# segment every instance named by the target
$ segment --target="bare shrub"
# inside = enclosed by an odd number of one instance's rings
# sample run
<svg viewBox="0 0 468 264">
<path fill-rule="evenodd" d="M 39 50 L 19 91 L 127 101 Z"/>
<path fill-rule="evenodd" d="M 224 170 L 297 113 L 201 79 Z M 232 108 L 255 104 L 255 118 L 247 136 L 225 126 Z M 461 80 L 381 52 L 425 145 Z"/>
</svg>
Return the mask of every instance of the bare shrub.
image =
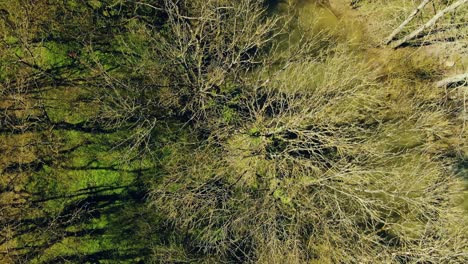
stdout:
<svg viewBox="0 0 468 264">
<path fill-rule="evenodd" d="M 151 194 L 154 208 L 161 211 L 179 235 L 171 242 L 199 261 L 229 262 L 264 263 L 462 263 L 468 259 L 466 229 L 459 204 L 463 183 L 450 172 L 451 160 L 440 158 L 463 143 L 448 131 L 459 129 L 441 106 L 439 99 L 431 97 L 434 88 L 415 81 L 411 86 L 402 88 L 397 82 L 381 82 L 381 70 L 372 70 L 365 59 L 346 45 L 318 47 L 303 46 L 303 60 L 286 59 L 279 67 L 260 64 L 254 71 L 238 72 L 244 88 L 235 106 L 230 108 L 237 118 L 235 123 L 224 122 L 224 126 L 209 126 L 209 136 L 200 141 L 194 138 L 193 145 L 170 144 L 171 156 L 163 165 L 166 172 Z M 225 115 L 210 115 L 222 123 Z M 198 54 L 196 49 L 185 54 L 190 57 Z M 195 110 L 205 104 L 189 104 Z M 308 43 L 325 43 L 317 40 Z M 325 38 L 319 34 L 315 38 Z"/>
</svg>

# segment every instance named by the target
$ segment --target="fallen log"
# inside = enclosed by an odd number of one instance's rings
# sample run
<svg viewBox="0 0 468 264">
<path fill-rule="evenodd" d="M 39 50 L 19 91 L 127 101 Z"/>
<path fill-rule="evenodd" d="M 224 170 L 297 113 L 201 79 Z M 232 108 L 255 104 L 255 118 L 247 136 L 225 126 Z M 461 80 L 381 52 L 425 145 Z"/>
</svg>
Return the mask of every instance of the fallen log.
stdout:
<svg viewBox="0 0 468 264">
<path fill-rule="evenodd" d="M 426 23 L 406 36 L 396 42 L 391 46 L 396 49 L 419 35 L 425 30 L 428 28 L 432 27 L 435 23 L 447 13 L 452 11 L 454 10 L 460 6 L 467 3 L 468 1 L 468 0 L 460 0 L 455 2 L 451 5 L 444 9 L 439 12 Z"/>
<path fill-rule="evenodd" d="M 413 11 L 403 23 L 397 28 L 385 39 L 384 43 L 387 45 L 394 39 L 397 34 L 401 32 L 406 25 L 413 20 L 416 16 L 431 0 L 423 0 L 419 6 L 414 10 Z"/>
<path fill-rule="evenodd" d="M 436 82 L 436 87 L 442 88 L 449 87 L 449 86 L 457 84 L 466 85 L 468 84 L 468 73 L 463 73 L 465 74 L 461 74 L 446 78 L 440 81 Z"/>
</svg>

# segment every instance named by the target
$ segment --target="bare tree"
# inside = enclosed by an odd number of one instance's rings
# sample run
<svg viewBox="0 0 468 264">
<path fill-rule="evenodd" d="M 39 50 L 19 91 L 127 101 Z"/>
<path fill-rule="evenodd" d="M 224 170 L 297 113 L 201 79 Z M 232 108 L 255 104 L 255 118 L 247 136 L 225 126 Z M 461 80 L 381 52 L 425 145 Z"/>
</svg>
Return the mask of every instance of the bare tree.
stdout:
<svg viewBox="0 0 468 264">
<path fill-rule="evenodd" d="M 207 114 L 210 100 L 226 100 L 229 83 L 241 83 L 241 76 L 262 64 L 262 56 L 266 49 L 271 46 L 273 41 L 281 32 L 278 18 L 267 18 L 261 6 L 262 1 L 243 0 L 239 1 L 222 1 L 216 0 L 185 2 L 177 3 L 170 0 L 166 0 L 164 6 L 168 16 L 168 32 L 158 39 L 162 42 L 158 51 L 164 60 L 170 62 L 166 70 L 174 82 L 173 86 L 178 88 L 179 97 L 183 98 L 183 111 L 193 112 L 194 117 L 200 117 Z M 187 12 L 189 6 L 191 11 Z"/>
</svg>

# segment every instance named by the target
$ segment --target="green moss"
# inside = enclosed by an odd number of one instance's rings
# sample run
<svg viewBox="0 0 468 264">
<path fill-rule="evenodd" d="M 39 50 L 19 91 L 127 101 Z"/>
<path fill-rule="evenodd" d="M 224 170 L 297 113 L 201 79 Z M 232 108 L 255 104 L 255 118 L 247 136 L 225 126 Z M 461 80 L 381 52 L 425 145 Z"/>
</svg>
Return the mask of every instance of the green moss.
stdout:
<svg viewBox="0 0 468 264">
<path fill-rule="evenodd" d="M 94 9 L 98 9 L 102 7 L 103 5 L 101 1 L 95 0 L 88 0 L 88 4 Z"/>
<path fill-rule="evenodd" d="M 4 38 L 6 43 L 10 45 L 13 45 L 18 43 L 19 39 L 17 37 L 13 36 L 5 36 L 5 38 Z"/>
<path fill-rule="evenodd" d="M 93 187 L 108 186 L 123 186 L 130 185 L 134 179 L 132 174 L 102 169 L 89 169 L 91 170 L 70 171 L 66 171 L 61 177 L 63 182 L 62 187 L 63 187 L 71 192 L 76 191 L 82 189 Z M 116 192 L 120 192 L 118 189 Z"/>
<path fill-rule="evenodd" d="M 38 55 L 36 60 L 39 67 L 43 69 L 51 69 L 57 67 L 62 67 L 66 65 L 71 65 L 72 59 L 66 55 L 72 48 L 66 44 L 62 44 L 55 42 L 45 42 L 43 46 L 36 48 L 33 52 Z"/>
<path fill-rule="evenodd" d="M 224 122 L 228 123 L 232 123 L 236 121 L 237 119 L 237 115 L 236 111 L 231 108 L 224 106 L 222 114 Z"/>
<path fill-rule="evenodd" d="M 54 130 L 53 133 L 56 138 L 60 138 L 64 141 L 66 146 L 73 147 L 81 145 L 92 137 L 91 135 L 79 131 L 73 130 Z"/>
<path fill-rule="evenodd" d="M 87 8 L 85 4 L 82 3 L 82 1 L 76 0 L 67 0 L 65 3 L 66 7 L 74 11 L 81 12 L 85 12 Z"/>
<path fill-rule="evenodd" d="M 91 101 L 90 103 L 89 99 L 91 96 L 89 92 L 85 89 L 80 87 L 66 87 L 68 88 L 54 89 L 47 90 L 44 95 L 47 99 L 45 102 L 47 113 L 52 122 L 64 122 L 72 124 L 76 124 L 84 122 L 95 116 L 97 106 Z"/>
<path fill-rule="evenodd" d="M 98 50 L 93 50 L 89 52 L 85 52 L 81 57 L 82 59 L 89 62 L 93 64 L 97 62 L 102 66 L 104 70 L 108 71 L 117 67 L 118 68 L 117 66 L 125 65 L 125 63 L 124 59 L 104 51 Z M 128 77 L 128 71 L 127 73 L 126 77 L 127 75 Z"/>
<path fill-rule="evenodd" d="M 260 129 L 256 127 L 252 127 L 249 131 L 248 134 L 254 137 L 258 137 L 260 134 Z"/>
<path fill-rule="evenodd" d="M 25 53 L 23 49 L 21 47 L 17 47 L 15 48 L 14 49 L 14 54 L 19 57 L 22 58 L 23 58 Z"/>
<path fill-rule="evenodd" d="M 277 189 L 273 192 L 273 196 L 281 201 L 284 205 L 288 205 L 291 206 L 292 204 L 292 199 L 286 195 L 288 194 L 286 193 L 284 193 L 281 189 Z"/>
</svg>

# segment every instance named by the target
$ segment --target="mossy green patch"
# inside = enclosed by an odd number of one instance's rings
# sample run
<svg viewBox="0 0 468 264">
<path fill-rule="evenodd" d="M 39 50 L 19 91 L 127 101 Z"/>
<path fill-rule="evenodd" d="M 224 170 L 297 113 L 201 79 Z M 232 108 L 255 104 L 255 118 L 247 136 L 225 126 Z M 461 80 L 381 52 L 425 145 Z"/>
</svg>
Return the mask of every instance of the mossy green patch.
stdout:
<svg viewBox="0 0 468 264">
<path fill-rule="evenodd" d="M 96 0 L 88 0 L 88 4 L 94 9 L 98 9 L 102 7 L 103 5 L 104 4 L 100 1 Z"/>
<path fill-rule="evenodd" d="M 4 39 L 7 44 L 12 45 L 16 44 L 20 41 L 19 40 L 17 37 L 13 36 L 5 36 Z"/>
<path fill-rule="evenodd" d="M 34 52 L 37 56 L 36 62 L 40 68 L 45 69 L 51 69 L 57 67 L 62 67 L 71 64 L 72 59 L 66 55 L 71 48 L 67 45 L 54 42 L 46 42 L 42 46 L 37 48 Z"/>
<path fill-rule="evenodd" d="M 65 89 L 52 89 L 45 91 L 43 96 L 47 99 L 45 103 L 48 116 L 52 122 L 64 122 L 72 124 L 82 123 L 96 115 L 96 105 L 89 99 L 91 96 L 87 89 L 80 87 L 68 87 Z"/>
</svg>

